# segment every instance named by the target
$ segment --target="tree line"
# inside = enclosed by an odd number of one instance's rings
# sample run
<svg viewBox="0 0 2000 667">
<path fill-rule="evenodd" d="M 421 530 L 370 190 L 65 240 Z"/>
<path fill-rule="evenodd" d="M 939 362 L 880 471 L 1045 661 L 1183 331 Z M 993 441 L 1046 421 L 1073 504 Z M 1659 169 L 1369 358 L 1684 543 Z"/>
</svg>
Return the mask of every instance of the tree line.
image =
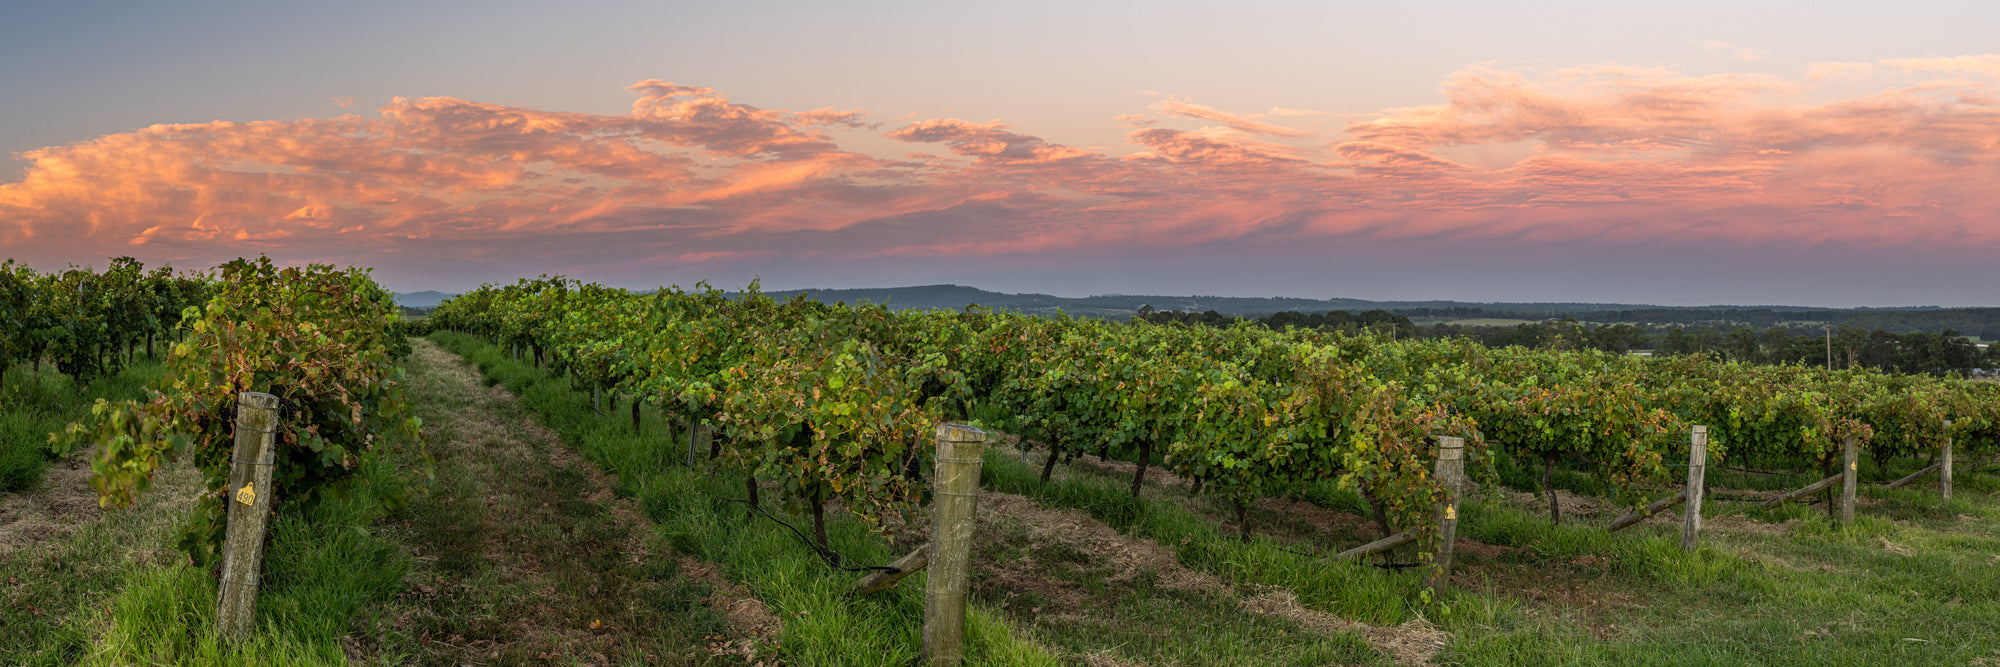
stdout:
<svg viewBox="0 0 2000 667">
<path fill-rule="evenodd" d="M 1646 328 L 1629 324 L 1589 324 L 1567 319 L 1503 326 L 1437 324 L 1429 327 L 1416 326 L 1408 317 L 1379 309 L 1358 313 L 1331 311 L 1320 313 L 1281 312 L 1254 318 L 1232 317 L 1212 310 L 1201 313 L 1140 309 L 1138 318 L 1153 323 L 1227 327 L 1243 321 L 1278 331 L 1288 327 L 1331 332 L 1353 333 L 1371 331 L 1403 338 L 1466 338 L 1494 348 L 1514 346 L 1548 350 L 1598 350 L 1616 353 L 1647 351 L 1660 356 L 1707 355 L 1718 359 L 1763 364 L 1800 364 L 1838 369 L 1863 368 L 1887 372 L 1942 374 L 2000 368 L 2000 345 L 1983 349 L 1956 330 L 1896 332 L 1880 328 L 1872 330 L 1856 326 L 1818 327 L 1738 327 L 1722 329 L 1673 326 Z"/>
<path fill-rule="evenodd" d="M 1630 324 L 1657 331 L 1672 327 L 1703 328 L 1725 331 L 1744 328 L 1760 331 L 1774 327 L 1801 328 L 1827 325 L 1857 327 L 1865 331 L 1882 330 L 1899 334 L 1921 331 L 1940 332 L 1948 330 L 1970 333 L 1987 340 L 2000 340 L 2000 308 L 1870 308 L 1836 309 L 1782 308 L 1664 308 L 1570 309 L 1559 307 L 1541 309 L 1456 307 L 1393 309 L 1395 314 L 1420 318 L 1476 319 L 1481 318 L 1551 320 L 1569 319 Z"/>
</svg>

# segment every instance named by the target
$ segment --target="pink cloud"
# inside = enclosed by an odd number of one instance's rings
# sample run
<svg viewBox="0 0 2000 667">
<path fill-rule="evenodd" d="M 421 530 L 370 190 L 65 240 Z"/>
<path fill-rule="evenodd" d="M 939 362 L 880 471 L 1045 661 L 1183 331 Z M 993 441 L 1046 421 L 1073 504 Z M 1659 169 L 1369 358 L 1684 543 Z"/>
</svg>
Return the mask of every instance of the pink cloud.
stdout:
<svg viewBox="0 0 2000 667">
<path fill-rule="evenodd" d="M 1696 46 L 1705 52 L 1718 55 L 1723 55 L 1734 59 L 1748 62 L 1761 60 L 1763 56 L 1767 53 L 1767 49 L 1756 49 L 1736 46 L 1719 40 L 1702 40 L 1694 42 Z"/>
<path fill-rule="evenodd" d="M 1882 60 L 1882 64 L 1886 66 L 1912 72 L 1955 72 L 1974 73 L 1992 76 L 2000 76 L 2000 54 L 1984 54 L 1963 56 Z"/>
<path fill-rule="evenodd" d="M 944 143 L 956 154 L 976 158 L 988 164 L 1022 164 L 1045 163 L 1094 156 L 1089 152 L 1065 146 L 1048 144 L 1040 138 L 1011 132 L 1007 127 L 997 122 L 981 124 L 954 119 L 934 119 L 915 123 L 889 133 L 890 138 L 916 143 Z"/>
<path fill-rule="evenodd" d="M 1249 118 L 1219 111 L 1205 106 L 1181 102 L 1170 98 L 1154 104 L 1150 107 L 1172 116 L 1213 121 L 1246 133 L 1287 137 L 1295 137 L 1309 135 L 1307 131 L 1273 125 Z"/>
<path fill-rule="evenodd" d="M 781 110 L 744 105 L 713 89 L 648 79 L 629 87 L 636 98 L 628 115 L 555 112 L 449 98 L 395 99 L 372 114 L 303 120 L 161 125 L 23 153 L 29 165 L 20 181 L 0 183 L 0 243 L 26 259 L 81 261 L 135 247 L 164 256 L 228 257 L 249 252 L 286 252 L 358 262 L 422 246 L 489 261 L 508 252 L 587 252 L 608 262 L 702 263 L 968 254 L 1032 254 L 1066 249 L 1191 247 L 1225 240 L 1287 248 L 1332 239 L 1347 244 L 1399 239 L 1509 243 L 1688 244 L 1993 247 L 2000 242 L 1988 194 L 2000 188 L 2000 98 L 1989 81 L 1958 78 L 1991 67 L 1992 57 L 1814 65 L 1798 80 L 1756 74 L 1686 75 L 1672 70 L 1605 65 L 1547 72 L 1474 66 L 1446 77 L 1438 104 L 1385 110 L 1312 132 L 1169 99 L 1118 118 L 1129 145 L 1118 152 L 1061 145 L 1007 124 L 947 118 L 898 119 L 885 132 L 859 110 Z M 843 139 L 866 131 L 914 146 L 894 155 L 846 149 Z M 1817 82 L 1835 77 L 1870 94 L 1823 98 Z M 1264 117 L 1325 118 L 1327 113 L 1278 110 Z"/>
</svg>

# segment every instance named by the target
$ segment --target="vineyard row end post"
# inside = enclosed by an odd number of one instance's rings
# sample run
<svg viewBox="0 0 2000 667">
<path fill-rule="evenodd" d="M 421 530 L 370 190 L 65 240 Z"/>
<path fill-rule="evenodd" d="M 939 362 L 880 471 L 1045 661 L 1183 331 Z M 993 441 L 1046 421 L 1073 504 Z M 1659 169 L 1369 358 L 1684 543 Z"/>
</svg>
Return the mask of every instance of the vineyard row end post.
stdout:
<svg viewBox="0 0 2000 667">
<path fill-rule="evenodd" d="M 933 481 L 933 512 L 932 543 L 927 571 L 923 640 L 924 662 L 935 667 L 956 667 L 963 662 L 966 600 L 977 496 L 987 434 L 978 428 L 959 424 L 943 424 L 936 428 L 935 474 Z"/>
<path fill-rule="evenodd" d="M 278 429 L 279 399 L 271 394 L 245 391 L 238 396 L 232 464 L 224 499 L 227 509 L 226 537 L 218 595 L 218 623 L 224 637 L 233 640 L 246 638 L 254 628 L 254 610 L 263 563 L 265 539 L 274 493 L 271 482 L 275 460 L 275 434 Z"/>
<path fill-rule="evenodd" d="M 1840 524 L 1844 526 L 1853 523 L 1858 471 L 1858 445 L 1856 436 L 1848 435 L 1843 438 L 1843 454 L 1840 509 Z"/>
<path fill-rule="evenodd" d="M 1953 473 L 1953 439 L 1950 433 L 1952 423 L 1949 419 L 1944 422 L 1945 436 L 1942 446 L 1940 481 L 1939 487 L 1942 501 L 1950 501 L 1952 497 Z"/>
<path fill-rule="evenodd" d="M 1684 525 L 1681 545 L 1684 551 L 1691 552 L 1696 551 L 1702 519 L 1701 515 L 1705 478 L 1705 467 L 1707 455 L 1707 428 L 1704 424 L 1692 426 L 1690 458 L 1685 491 Z"/>
<path fill-rule="evenodd" d="M 1448 589 L 1458 516 L 1459 496 L 1464 480 L 1464 438 L 1446 436 L 1439 438 L 1439 451 L 1435 470 L 1437 478 L 1445 485 L 1446 497 L 1439 507 L 1433 561 L 1425 577 L 1425 585 L 1435 599 L 1441 599 Z"/>
</svg>

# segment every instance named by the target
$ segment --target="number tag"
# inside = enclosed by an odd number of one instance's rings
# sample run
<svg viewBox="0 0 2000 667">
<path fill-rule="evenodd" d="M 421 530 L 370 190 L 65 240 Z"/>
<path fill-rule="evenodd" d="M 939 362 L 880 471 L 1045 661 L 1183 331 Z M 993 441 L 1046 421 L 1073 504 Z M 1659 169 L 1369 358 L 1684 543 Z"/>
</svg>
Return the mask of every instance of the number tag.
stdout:
<svg viewBox="0 0 2000 667">
<path fill-rule="evenodd" d="M 247 506 L 254 505 L 256 497 L 253 483 L 247 483 L 236 493 L 235 498 L 238 502 Z"/>
<path fill-rule="evenodd" d="M 1457 520 L 1457 514 L 1455 506 L 1451 505 L 1447 505 L 1445 509 L 1444 516 L 1445 520 Z"/>
</svg>

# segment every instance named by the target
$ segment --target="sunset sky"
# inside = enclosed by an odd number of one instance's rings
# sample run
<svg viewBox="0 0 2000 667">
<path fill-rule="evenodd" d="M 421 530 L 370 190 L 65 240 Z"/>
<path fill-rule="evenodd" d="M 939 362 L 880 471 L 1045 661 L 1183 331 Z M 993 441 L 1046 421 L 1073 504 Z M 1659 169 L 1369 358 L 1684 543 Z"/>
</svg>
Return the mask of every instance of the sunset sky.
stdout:
<svg viewBox="0 0 2000 667">
<path fill-rule="evenodd" d="M 0 253 L 46 270 L 123 255 L 194 269 L 243 255 L 370 266 L 392 290 L 455 290 L 547 272 L 628 287 L 762 282 L 767 289 L 952 284 L 1073 296 L 1113 293 L 1700 304 L 2000 306 L 2000 4 L 1747 2 L 1706 3 L 1090 3 L 372 3 L 54 3 L 10 8 L 0 41 Z"/>
</svg>

